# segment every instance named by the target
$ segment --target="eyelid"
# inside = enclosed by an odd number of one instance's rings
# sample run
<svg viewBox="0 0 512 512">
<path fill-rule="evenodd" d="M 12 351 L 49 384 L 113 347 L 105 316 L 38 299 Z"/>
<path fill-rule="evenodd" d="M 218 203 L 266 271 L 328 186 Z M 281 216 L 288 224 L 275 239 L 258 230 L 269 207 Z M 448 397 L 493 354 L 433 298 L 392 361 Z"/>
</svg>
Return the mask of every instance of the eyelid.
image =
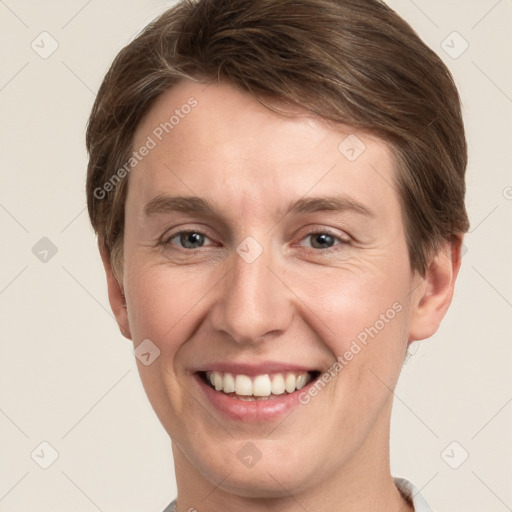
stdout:
<svg viewBox="0 0 512 512">
<path fill-rule="evenodd" d="M 207 233 L 209 230 L 203 227 L 199 228 L 191 226 L 183 225 L 175 226 L 165 231 L 159 238 L 156 245 L 170 245 L 170 240 L 181 234 L 186 233 L 197 233 L 207 238 L 210 242 L 214 242 L 214 244 L 210 244 L 207 246 L 213 245 L 217 243 L 214 237 Z"/>
<path fill-rule="evenodd" d="M 206 240 L 210 242 L 214 241 L 207 235 L 201 232 L 197 231 L 180 231 L 167 238 L 167 242 L 165 243 L 169 243 L 172 242 L 170 241 L 179 237 L 183 234 L 190 234 L 192 233 L 201 235 Z M 213 245 L 215 245 L 215 243 L 206 243 L 206 244 L 194 249 L 197 249 L 195 250 L 199 249 Z M 186 249 L 189 250 L 194 250 L 192 249 Z M 181 248 L 183 247 L 179 246 L 177 246 Z"/>
<path fill-rule="evenodd" d="M 307 237 L 316 234 L 327 234 L 332 237 L 337 239 L 344 243 L 349 243 L 353 238 L 347 233 L 343 231 L 337 230 L 324 226 L 317 226 L 319 227 L 308 228 L 307 231 L 300 236 L 300 241 Z"/>
<path fill-rule="evenodd" d="M 181 225 L 170 228 L 163 233 L 159 238 L 156 245 L 170 245 L 172 239 L 181 234 L 186 233 L 197 233 L 203 236 L 211 243 L 207 245 L 193 250 L 199 250 L 203 248 L 222 244 L 216 241 L 215 237 L 210 235 L 206 226 L 201 226 L 200 228 L 188 225 Z M 339 242 L 331 247 L 324 249 L 311 248 L 306 247 L 299 243 L 299 246 L 314 250 L 316 252 L 326 252 L 330 250 L 334 250 L 338 245 L 343 245 L 350 244 L 354 239 L 344 231 L 337 230 L 326 226 L 319 225 L 306 228 L 308 230 L 299 237 L 299 242 L 301 242 L 308 237 L 317 234 L 327 234 L 335 239 Z M 185 249 L 178 245 L 172 244 L 181 249 Z M 193 249 L 187 249 L 188 252 Z"/>
</svg>

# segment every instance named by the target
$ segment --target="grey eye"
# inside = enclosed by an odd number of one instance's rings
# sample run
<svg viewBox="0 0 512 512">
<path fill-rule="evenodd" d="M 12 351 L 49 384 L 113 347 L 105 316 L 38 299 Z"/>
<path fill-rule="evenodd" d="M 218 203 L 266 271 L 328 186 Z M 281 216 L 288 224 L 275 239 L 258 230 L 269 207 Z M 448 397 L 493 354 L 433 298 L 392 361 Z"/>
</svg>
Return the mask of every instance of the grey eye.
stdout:
<svg viewBox="0 0 512 512">
<path fill-rule="evenodd" d="M 182 232 L 172 237 L 170 241 L 176 240 L 183 248 L 190 249 L 194 249 L 203 246 L 207 237 L 201 233 L 195 232 Z"/>
<path fill-rule="evenodd" d="M 335 243 L 336 237 L 326 233 L 315 233 L 307 236 L 310 238 L 312 247 L 318 249 L 323 249 L 332 247 Z"/>
</svg>

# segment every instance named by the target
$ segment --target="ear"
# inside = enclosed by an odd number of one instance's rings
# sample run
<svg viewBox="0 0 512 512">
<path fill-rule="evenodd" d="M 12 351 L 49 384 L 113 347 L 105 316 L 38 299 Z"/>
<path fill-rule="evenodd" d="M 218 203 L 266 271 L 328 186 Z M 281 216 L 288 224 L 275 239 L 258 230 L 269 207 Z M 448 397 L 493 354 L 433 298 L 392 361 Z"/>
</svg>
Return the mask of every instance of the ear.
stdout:
<svg viewBox="0 0 512 512">
<path fill-rule="evenodd" d="M 101 257 L 106 275 L 109 300 L 110 305 L 121 332 L 126 338 L 131 339 L 131 334 L 126 306 L 126 301 L 122 287 L 113 271 L 109 250 L 102 241 L 98 240 L 98 245 Z"/>
<path fill-rule="evenodd" d="M 415 281 L 415 288 L 412 293 L 412 305 L 409 336 L 409 342 L 425 339 L 433 335 L 437 330 L 450 305 L 453 295 L 455 283 L 461 265 L 461 255 L 462 235 L 454 235 L 452 239 L 445 243 L 430 263 L 425 276 Z"/>
</svg>

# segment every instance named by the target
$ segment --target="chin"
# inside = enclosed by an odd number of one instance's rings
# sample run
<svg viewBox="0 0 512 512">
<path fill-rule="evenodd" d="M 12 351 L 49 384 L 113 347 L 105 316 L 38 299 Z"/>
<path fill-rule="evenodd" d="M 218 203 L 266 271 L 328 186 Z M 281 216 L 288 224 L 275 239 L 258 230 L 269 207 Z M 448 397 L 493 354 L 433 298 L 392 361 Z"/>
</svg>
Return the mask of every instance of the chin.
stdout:
<svg viewBox="0 0 512 512">
<path fill-rule="evenodd" d="M 253 468 L 242 471 L 235 470 L 231 468 L 232 472 L 222 483 L 219 487 L 221 490 L 246 498 L 285 498 L 304 489 L 305 487 L 300 477 L 286 477 L 281 474 L 281 471 L 268 471 L 264 468 L 257 469 Z"/>
<path fill-rule="evenodd" d="M 305 474 L 305 460 L 311 468 L 319 466 L 312 458 L 308 457 L 302 447 L 301 453 L 293 449 L 288 445 L 278 448 L 275 441 L 267 441 L 267 446 L 262 446 L 261 440 L 255 440 L 254 445 L 249 441 L 240 443 L 231 442 L 231 448 L 235 445 L 243 447 L 238 449 L 221 450 L 222 453 L 213 453 L 205 457 L 204 453 L 197 453 L 199 465 L 196 465 L 207 479 L 222 490 L 246 498 L 278 498 L 301 492 L 313 482 L 314 476 Z M 256 444 L 261 447 L 259 459 L 255 448 Z M 253 460 L 244 462 L 244 457 L 255 456 Z M 213 466 L 208 465 L 208 461 L 219 461 Z"/>
</svg>

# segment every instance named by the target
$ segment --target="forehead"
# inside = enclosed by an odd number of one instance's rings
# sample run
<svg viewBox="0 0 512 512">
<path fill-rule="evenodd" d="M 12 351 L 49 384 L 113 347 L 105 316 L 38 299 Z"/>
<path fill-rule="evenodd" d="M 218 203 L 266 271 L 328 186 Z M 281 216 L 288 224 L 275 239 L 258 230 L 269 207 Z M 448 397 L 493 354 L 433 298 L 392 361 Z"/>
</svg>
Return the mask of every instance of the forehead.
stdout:
<svg viewBox="0 0 512 512">
<path fill-rule="evenodd" d="M 278 103 L 271 104 L 283 112 L 277 113 L 261 103 L 251 95 L 229 85 L 208 85 L 195 83 L 187 80 L 180 83 L 160 96 L 138 127 L 134 139 L 133 150 L 138 151 L 144 144 L 150 148 L 130 176 L 129 197 L 138 202 L 146 202 L 163 193 L 202 196 L 232 206 L 235 211 L 250 208 L 277 208 L 285 201 L 291 201 L 306 195 L 326 195 L 334 193 L 345 193 L 361 202 L 381 209 L 380 215 L 397 215 L 399 203 L 394 184 L 394 165 L 391 150 L 383 140 L 343 125 L 330 124 L 300 108 Z"/>
</svg>

